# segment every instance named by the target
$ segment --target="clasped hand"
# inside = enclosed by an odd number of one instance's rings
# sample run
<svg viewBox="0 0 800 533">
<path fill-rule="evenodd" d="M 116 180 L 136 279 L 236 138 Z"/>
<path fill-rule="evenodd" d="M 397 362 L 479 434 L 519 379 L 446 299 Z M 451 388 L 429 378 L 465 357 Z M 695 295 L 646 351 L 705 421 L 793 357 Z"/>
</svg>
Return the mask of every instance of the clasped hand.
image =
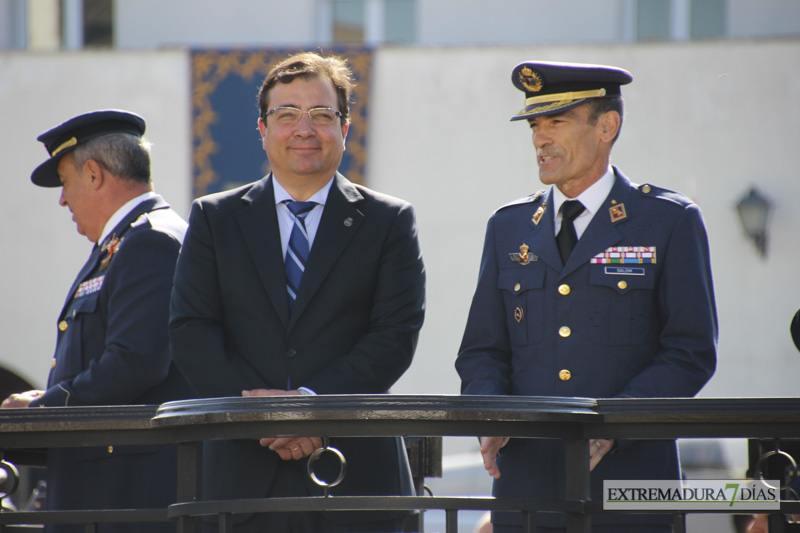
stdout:
<svg viewBox="0 0 800 533">
<path fill-rule="evenodd" d="M 42 390 L 31 390 L 25 392 L 12 394 L 0 404 L 0 408 L 27 408 L 31 401 L 38 399 L 46 392 Z"/>
<path fill-rule="evenodd" d="M 269 449 L 275 452 L 285 461 L 294 460 L 299 460 L 309 456 L 317 449 L 322 448 L 322 439 L 319 437 L 296 437 L 288 438 L 285 437 L 281 438 L 263 438 L 259 440 L 260 445 Z M 300 395 L 299 391 L 294 390 L 290 391 L 274 389 L 256 389 L 242 391 L 242 397 L 249 397 L 280 396 L 293 395 Z"/>
<path fill-rule="evenodd" d="M 480 437 L 481 453 L 484 463 L 484 467 L 491 476 L 497 479 L 501 474 L 496 459 L 500 449 L 508 443 L 509 439 L 502 437 Z M 613 449 L 615 441 L 603 439 L 591 439 L 589 442 L 590 472 L 594 469 L 603 457 L 606 454 Z"/>
</svg>

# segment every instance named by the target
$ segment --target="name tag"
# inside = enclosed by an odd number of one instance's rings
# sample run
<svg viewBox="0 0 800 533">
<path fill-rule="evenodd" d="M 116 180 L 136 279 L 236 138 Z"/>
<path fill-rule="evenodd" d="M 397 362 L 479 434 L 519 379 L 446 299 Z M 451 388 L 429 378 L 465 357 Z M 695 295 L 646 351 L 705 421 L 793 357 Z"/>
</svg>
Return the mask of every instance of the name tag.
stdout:
<svg viewBox="0 0 800 533">
<path fill-rule="evenodd" d="M 605 274 L 614 275 L 634 275 L 641 276 L 645 275 L 645 269 L 643 268 L 612 267 L 605 267 Z"/>
</svg>

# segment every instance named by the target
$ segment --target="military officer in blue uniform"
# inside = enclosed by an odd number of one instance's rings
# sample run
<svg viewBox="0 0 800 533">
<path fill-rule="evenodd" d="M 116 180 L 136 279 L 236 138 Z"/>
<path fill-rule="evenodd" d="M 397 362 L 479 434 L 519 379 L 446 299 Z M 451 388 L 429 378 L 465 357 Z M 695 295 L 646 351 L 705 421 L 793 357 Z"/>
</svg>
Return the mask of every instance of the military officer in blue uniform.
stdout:
<svg viewBox="0 0 800 533">
<path fill-rule="evenodd" d="M 32 183 L 44 187 L 63 187 L 59 203 L 70 210 L 79 233 L 96 243 L 89 258 L 74 281 L 57 322 L 57 344 L 46 389 L 11 395 L 2 407 L 31 407 L 154 404 L 191 397 L 189 386 L 173 364 L 168 341 L 168 316 L 173 274 L 187 225 L 153 189 L 150 172 L 150 146 L 143 138 L 146 122 L 137 114 L 116 110 L 103 110 L 80 115 L 42 134 L 37 140 L 43 142 L 51 157 L 32 172 Z M 176 500 L 176 450 L 174 446 L 110 446 L 99 448 L 65 448 L 49 450 L 47 469 L 47 509 L 164 508 Z M 98 532 L 175 531 L 174 523 L 156 524 L 101 524 Z M 46 526 L 46 530 L 59 533 L 84 531 L 83 525 Z"/>
<path fill-rule="evenodd" d="M 706 230 L 699 207 L 682 195 L 650 184 L 636 185 L 610 163 L 610 151 L 620 131 L 623 115 L 621 86 L 633 81 L 630 73 L 618 68 L 594 65 L 526 61 L 512 71 L 513 84 L 525 94 L 525 107 L 510 120 L 529 122 L 544 190 L 501 207 L 489 219 L 477 286 L 456 364 L 464 395 L 514 395 L 615 398 L 692 397 L 712 376 L 716 362 L 717 320 Z M 555 440 L 481 438 L 481 451 L 487 471 L 494 477 L 493 494 L 499 497 L 527 497 L 545 500 L 564 497 L 563 442 Z M 592 499 L 601 500 L 603 479 L 676 479 L 680 475 L 675 441 L 625 441 L 594 439 L 590 443 Z M 670 515 L 594 515 L 593 532 L 671 532 Z M 494 513 L 494 533 L 521 531 L 521 516 L 517 513 Z M 564 519 L 562 515 L 539 513 L 537 531 L 563 531 Z"/>
</svg>

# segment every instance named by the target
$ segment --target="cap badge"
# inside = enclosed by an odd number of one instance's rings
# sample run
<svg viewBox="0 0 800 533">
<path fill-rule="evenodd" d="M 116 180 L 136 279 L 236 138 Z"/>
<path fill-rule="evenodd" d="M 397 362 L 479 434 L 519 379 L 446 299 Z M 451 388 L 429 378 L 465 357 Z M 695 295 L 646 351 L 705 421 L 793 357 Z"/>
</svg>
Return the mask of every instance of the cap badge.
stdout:
<svg viewBox="0 0 800 533">
<path fill-rule="evenodd" d="M 520 82 L 525 89 L 530 92 L 539 92 L 542 88 L 543 85 L 542 80 L 539 74 L 528 67 L 524 67 L 518 74 Z"/>
<path fill-rule="evenodd" d="M 627 216 L 624 204 L 619 204 L 617 205 L 612 205 L 609 209 L 611 221 L 613 223 L 617 222 L 626 218 Z"/>
</svg>

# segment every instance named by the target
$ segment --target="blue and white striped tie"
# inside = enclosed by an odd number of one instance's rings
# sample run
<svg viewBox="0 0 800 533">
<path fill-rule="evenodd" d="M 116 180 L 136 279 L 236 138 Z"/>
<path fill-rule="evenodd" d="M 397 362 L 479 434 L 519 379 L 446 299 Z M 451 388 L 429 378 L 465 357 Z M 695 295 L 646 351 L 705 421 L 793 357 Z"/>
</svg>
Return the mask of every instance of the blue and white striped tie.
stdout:
<svg viewBox="0 0 800 533">
<path fill-rule="evenodd" d="M 285 260 L 285 269 L 289 302 L 289 309 L 291 314 L 296 299 L 309 254 L 309 240 L 305 225 L 305 218 L 317 204 L 316 202 L 307 202 L 287 201 L 286 205 L 294 216 L 294 223 L 287 248 Z"/>
</svg>

